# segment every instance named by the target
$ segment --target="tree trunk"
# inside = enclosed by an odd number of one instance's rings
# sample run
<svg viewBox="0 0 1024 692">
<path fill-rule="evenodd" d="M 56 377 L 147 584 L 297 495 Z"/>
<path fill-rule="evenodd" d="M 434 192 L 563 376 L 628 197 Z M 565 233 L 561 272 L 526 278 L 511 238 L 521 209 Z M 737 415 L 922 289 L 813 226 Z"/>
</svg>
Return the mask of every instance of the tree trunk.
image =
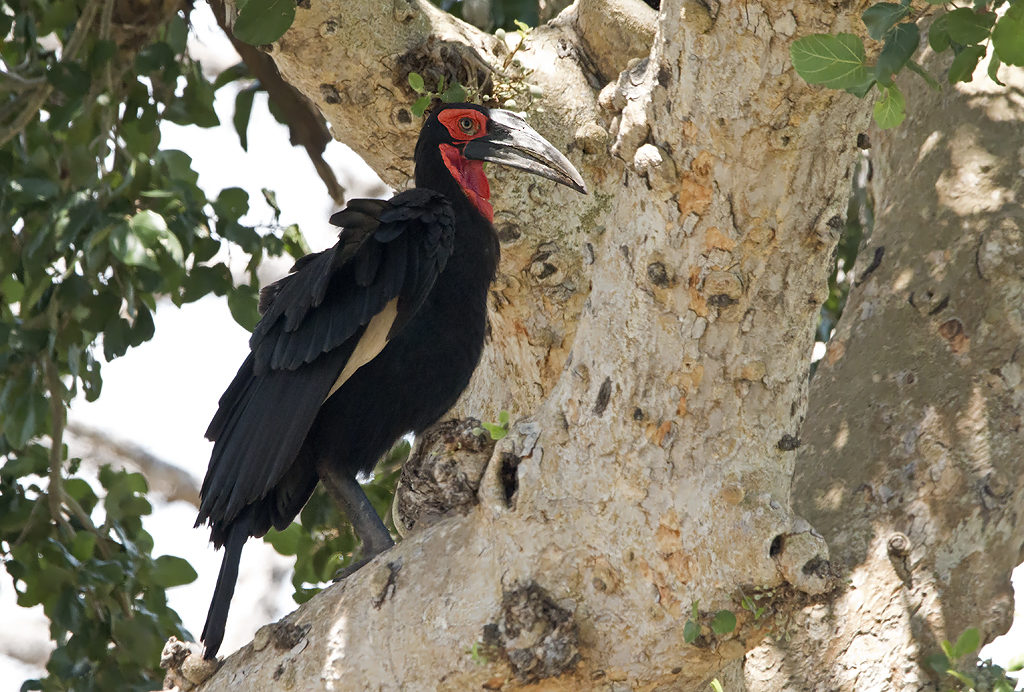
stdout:
<svg viewBox="0 0 1024 692">
<path fill-rule="evenodd" d="M 544 679 L 546 689 L 694 689 L 758 643 L 766 632 L 836 585 L 825 542 L 791 506 L 794 447 L 805 412 L 813 332 L 847 198 L 857 136 L 867 124 L 867 107 L 850 96 L 805 86 L 789 66 L 788 43 L 799 34 L 849 29 L 864 7 L 858 1 L 841 9 L 815 2 L 718 4 L 713 12 L 693 0 L 665 2 L 657 16 L 638 0 L 582 0 L 530 36 L 511 61 L 518 35 L 507 46 L 417 0 L 330 3 L 313 0 L 271 52 L 283 76 L 320 106 L 334 130 L 393 185 L 406 183 L 419 121 L 411 116 L 407 74 L 419 71 L 431 88 L 440 74 L 526 108 L 529 121 L 576 162 L 592 191 L 589 198 L 504 169 L 490 169 L 503 256 L 491 303 L 491 337 L 485 356 L 456 412 L 493 421 L 506 408 L 515 422 L 485 470 L 478 507 L 413 534 L 341 584 L 328 589 L 231 658 L 204 689 L 351 689 L 511 689 Z M 984 312 L 958 314 L 964 340 L 978 339 Z M 810 501 L 800 507 L 829 529 L 846 520 Z M 979 412 L 950 430 L 967 435 L 986 423 Z M 685 625 L 696 610 L 700 637 L 688 644 Z M 867 385 L 858 379 L 837 378 L 834 393 Z M 806 432 L 805 455 L 831 445 Z M 740 603 L 755 594 L 766 610 L 757 617 Z M 724 609 L 739 619 L 733 631 L 713 616 Z M 951 443 L 935 432 L 936 454 Z M 939 475 L 946 493 L 961 487 Z M 864 496 L 851 487 L 840 503 Z M 993 466 L 994 448 L 977 448 Z M 842 543 L 842 559 L 858 553 Z"/>
<path fill-rule="evenodd" d="M 1024 85 L 1024 70 L 1002 68 L 1006 90 L 986 80 L 983 65 L 973 82 L 934 93 L 915 77 L 905 80 L 910 116 L 897 131 L 872 134 L 877 225 L 858 262 L 856 281 L 842 320 L 815 378 L 794 481 L 794 506 L 827 538 L 834 559 L 851 581 L 847 590 L 829 606 L 807 609 L 789 626 L 790 640 L 768 644 L 747 657 L 746 676 L 750 690 L 855 689 L 939 689 L 938 679 L 925 661 L 969 627 L 979 628 L 983 643 L 1006 631 L 1014 610 L 1009 575 L 1022 558 L 1021 514 L 1024 510 L 1024 492 L 1018 485 L 1021 453 L 1024 263 L 1024 217 L 1020 205 L 1024 108 L 1013 93 Z"/>
</svg>

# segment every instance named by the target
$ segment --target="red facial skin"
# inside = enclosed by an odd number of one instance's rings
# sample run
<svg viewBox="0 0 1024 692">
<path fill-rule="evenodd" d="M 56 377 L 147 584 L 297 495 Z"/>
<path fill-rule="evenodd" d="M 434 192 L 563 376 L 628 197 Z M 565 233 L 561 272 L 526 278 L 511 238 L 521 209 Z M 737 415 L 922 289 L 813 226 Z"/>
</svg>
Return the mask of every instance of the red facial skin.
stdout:
<svg viewBox="0 0 1024 692">
<path fill-rule="evenodd" d="M 467 197 L 486 219 L 493 222 L 493 209 L 489 201 L 490 192 L 489 183 L 484 173 L 482 162 L 465 158 L 462 154 L 462 145 L 471 140 L 487 134 L 487 120 L 485 114 L 472 109 L 445 110 L 437 119 L 444 125 L 451 135 L 456 144 L 440 144 L 440 150 L 444 163 Z"/>
</svg>

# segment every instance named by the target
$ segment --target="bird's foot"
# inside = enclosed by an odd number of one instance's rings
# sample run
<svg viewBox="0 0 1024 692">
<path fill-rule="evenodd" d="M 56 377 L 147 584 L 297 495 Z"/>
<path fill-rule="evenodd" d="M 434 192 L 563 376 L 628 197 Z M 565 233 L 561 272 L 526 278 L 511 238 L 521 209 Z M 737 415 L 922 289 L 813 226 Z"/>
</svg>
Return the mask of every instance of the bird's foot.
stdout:
<svg viewBox="0 0 1024 692">
<path fill-rule="evenodd" d="M 342 581 L 356 572 L 361 568 L 371 561 L 373 558 L 372 556 L 352 563 L 336 571 L 332 579 L 334 583 Z"/>
</svg>

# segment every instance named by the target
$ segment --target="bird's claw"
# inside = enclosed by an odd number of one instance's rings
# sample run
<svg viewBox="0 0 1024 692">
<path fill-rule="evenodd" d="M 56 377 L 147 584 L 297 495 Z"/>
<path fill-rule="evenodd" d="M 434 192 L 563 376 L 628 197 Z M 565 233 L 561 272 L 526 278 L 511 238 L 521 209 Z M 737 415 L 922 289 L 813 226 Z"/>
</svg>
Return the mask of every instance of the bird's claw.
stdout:
<svg viewBox="0 0 1024 692">
<path fill-rule="evenodd" d="M 372 558 L 364 558 L 336 571 L 331 581 L 335 583 L 342 581 L 356 572 L 361 568 L 371 561 Z"/>
</svg>

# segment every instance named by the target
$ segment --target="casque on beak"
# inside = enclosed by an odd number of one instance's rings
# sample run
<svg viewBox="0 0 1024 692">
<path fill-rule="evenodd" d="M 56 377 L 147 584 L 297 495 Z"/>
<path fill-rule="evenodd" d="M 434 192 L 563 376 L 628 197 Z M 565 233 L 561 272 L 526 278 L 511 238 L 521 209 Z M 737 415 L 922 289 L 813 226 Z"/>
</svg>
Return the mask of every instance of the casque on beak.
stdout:
<svg viewBox="0 0 1024 692">
<path fill-rule="evenodd" d="M 472 140 L 465 146 L 463 154 L 466 158 L 497 163 L 528 171 L 572 188 L 587 195 L 585 183 L 578 172 L 565 156 L 527 124 L 524 119 L 509 111 L 491 108 L 489 115 L 491 123 L 487 134 Z"/>
</svg>

